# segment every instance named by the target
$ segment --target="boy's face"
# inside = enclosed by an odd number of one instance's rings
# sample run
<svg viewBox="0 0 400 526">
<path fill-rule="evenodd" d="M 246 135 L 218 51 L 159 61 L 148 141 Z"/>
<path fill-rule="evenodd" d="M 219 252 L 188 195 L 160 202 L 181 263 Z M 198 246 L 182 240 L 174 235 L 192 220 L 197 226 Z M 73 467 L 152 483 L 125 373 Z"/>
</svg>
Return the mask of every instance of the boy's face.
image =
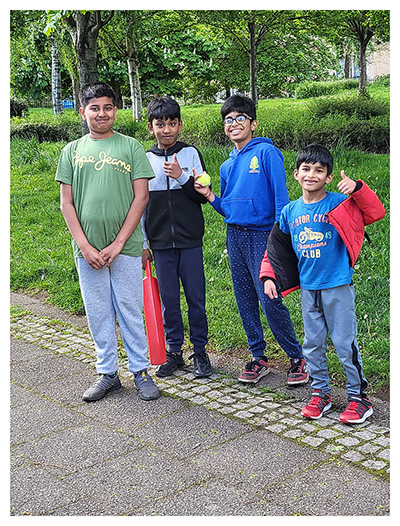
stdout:
<svg viewBox="0 0 400 526">
<path fill-rule="evenodd" d="M 320 162 L 313 164 L 303 162 L 297 170 L 296 168 L 293 175 L 303 189 L 303 191 L 314 195 L 325 194 L 325 184 L 329 184 L 333 178 L 333 174 L 328 174 L 327 166 L 322 165 Z"/>
<path fill-rule="evenodd" d="M 233 142 L 237 148 L 239 150 L 245 146 L 253 137 L 253 133 L 257 126 L 257 120 L 251 120 L 249 116 L 241 112 L 233 111 L 226 115 L 224 121 L 224 129 L 225 133 Z M 244 123 L 239 123 L 234 119 L 238 116 L 246 116 Z M 233 119 L 233 121 L 229 124 L 225 122 L 228 119 Z"/>
<path fill-rule="evenodd" d="M 113 133 L 111 129 L 116 118 L 117 108 L 113 103 L 112 99 L 108 97 L 92 98 L 85 109 L 80 108 L 80 112 L 84 120 L 86 120 L 89 128 L 90 136 L 95 139 L 104 139 L 110 137 Z"/>
<path fill-rule="evenodd" d="M 148 129 L 151 134 L 155 136 L 159 148 L 166 150 L 171 147 L 176 143 L 178 135 L 182 130 L 182 122 L 178 118 L 170 119 L 169 118 L 165 120 L 163 119 L 155 119 L 150 123 L 148 123 Z"/>
</svg>

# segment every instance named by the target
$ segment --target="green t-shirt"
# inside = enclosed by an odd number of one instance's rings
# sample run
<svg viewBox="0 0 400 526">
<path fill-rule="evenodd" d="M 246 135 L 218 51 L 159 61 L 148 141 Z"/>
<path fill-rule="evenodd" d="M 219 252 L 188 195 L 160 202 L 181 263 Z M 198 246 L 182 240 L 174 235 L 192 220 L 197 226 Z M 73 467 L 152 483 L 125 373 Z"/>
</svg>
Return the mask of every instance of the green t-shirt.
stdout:
<svg viewBox="0 0 400 526">
<path fill-rule="evenodd" d="M 154 178 L 154 173 L 141 144 L 133 138 L 115 132 L 112 136 L 106 139 L 95 140 L 86 135 L 79 139 L 70 143 L 62 150 L 59 161 L 55 180 L 72 186 L 73 200 L 77 215 L 88 242 L 100 251 L 114 241 L 122 226 L 134 198 L 132 181 L 139 178 Z M 143 247 L 143 234 L 140 223 L 122 248 L 121 254 L 136 256 L 141 256 Z M 83 257 L 74 239 L 72 243 L 75 257 Z"/>
</svg>

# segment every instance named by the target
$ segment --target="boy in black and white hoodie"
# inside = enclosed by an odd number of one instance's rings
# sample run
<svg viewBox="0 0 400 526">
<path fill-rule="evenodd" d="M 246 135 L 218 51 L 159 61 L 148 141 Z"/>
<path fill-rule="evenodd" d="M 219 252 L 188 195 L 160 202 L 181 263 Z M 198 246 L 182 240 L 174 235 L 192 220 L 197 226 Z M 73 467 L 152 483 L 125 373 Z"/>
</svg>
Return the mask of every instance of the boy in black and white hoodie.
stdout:
<svg viewBox="0 0 400 526">
<path fill-rule="evenodd" d="M 169 376 L 177 369 L 185 365 L 182 355 L 182 348 L 184 333 L 180 303 L 180 282 L 182 282 L 187 304 L 190 332 L 190 340 L 193 345 L 194 376 L 205 377 L 212 375 L 212 368 L 205 347 L 208 341 L 208 327 L 205 309 L 205 281 L 202 250 L 204 230 L 204 220 L 201 205 L 208 201 L 194 189 L 193 167 L 198 174 L 206 170 L 200 153 L 196 148 L 176 140 L 182 128 L 180 108 L 177 102 L 169 97 L 153 98 L 148 107 L 148 129 L 158 142 L 146 152 L 156 177 L 149 184 L 149 202 L 142 219 L 145 241 L 143 255 L 143 266 L 153 255 L 163 308 L 164 328 L 168 347 L 166 363 L 159 366 L 155 374 L 160 377 Z"/>
</svg>

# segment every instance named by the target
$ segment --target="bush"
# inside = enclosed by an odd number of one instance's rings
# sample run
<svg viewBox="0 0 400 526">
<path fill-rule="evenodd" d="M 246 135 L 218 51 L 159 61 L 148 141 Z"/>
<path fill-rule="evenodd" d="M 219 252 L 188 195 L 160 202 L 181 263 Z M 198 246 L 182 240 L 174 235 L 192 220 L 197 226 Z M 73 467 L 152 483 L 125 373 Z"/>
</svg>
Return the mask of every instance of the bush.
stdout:
<svg viewBox="0 0 400 526">
<path fill-rule="evenodd" d="M 316 99 L 311 103 L 310 110 L 316 119 L 320 119 L 332 114 L 342 114 L 350 117 L 354 116 L 362 120 L 367 120 L 373 117 L 389 114 L 389 103 L 367 96 L 369 97 L 355 95 L 347 96 L 342 94 L 342 95 L 335 97 L 327 97 Z"/>
<path fill-rule="evenodd" d="M 320 82 L 309 82 L 303 83 L 298 86 L 295 91 L 295 99 L 302 99 L 334 94 L 344 90 L 357 89 L 359 84 L 358 80 L 352 79 L 348 79 L 344 80 L 339 80 Z"/>
<path fill-rule="evenodd" d="M 266 100 L 259 101 L 257 113 L 258 126 L 256 130 L 256 136 L 269 137 L 279 149 L 296 150 L 311 142 L 321 142 L 331 148 L 341 145 L 370 152 L 389 153 L 389 119 L 390 97 L 389 88 L 371 85 L 369 89 L 370 96 L 364 97 L 351 93 L 327 96 L 316 99 L 299 101 L 292 99 Z M 75 140 L 81 136 L 81 118 L 76 112 L 67 111 L 62 115 L 56 117 L 49 111 L 32 109 L 28 118 L 11 118 L 11 136 L 27 139 L 34 138 L 41 142 Z M 221 104 L 209 105 L 182 105 L 183 129 L 179 139 L 200 148 L 207 146 L 232 146 L 224 132 L 220 112 Z M 154 137 L 148 133 L 146 111 L 143 112 L 143 119 L 139 122 L 133 122 L 131 110 L 119 110 L 114 127 L 115 131 L 134 137 L 147 148 L 154 143 Z"/>
<path fill-rule="evenodd" d="M 27 139 L 36 138 L 40 143 L 45 142 L 49 142 L 70 141 L 78 138 L 81 136 L 80 127 L 75 125 L 74 127 L 70 126 L 66 127 L 62 122 L 58 123 L 46 122 L 24 122 L 22 123 L 11 123 L 10 128 L 10 138 L 16 138 Z"/>
<path fill-rule="evenodd" d="M 28 106 L 24 101 L 12 98 L 10 101 L 10 117 L 22 117 L 28 114 Z"/>
<path fill-rule="evenodd" d="M 378 85 L 379 86 L 390 87 L 390 74 L 386 75 L 383 75 L 375 78 L 374 81 L 374 86 Z"/>
</svg>

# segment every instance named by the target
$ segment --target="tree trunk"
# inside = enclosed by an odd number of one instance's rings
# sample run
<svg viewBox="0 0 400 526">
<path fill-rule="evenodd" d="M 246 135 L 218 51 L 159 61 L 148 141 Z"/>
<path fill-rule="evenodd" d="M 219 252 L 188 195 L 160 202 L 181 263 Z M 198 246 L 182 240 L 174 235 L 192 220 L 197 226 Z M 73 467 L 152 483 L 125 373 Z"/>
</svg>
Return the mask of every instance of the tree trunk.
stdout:
<svg viewBox="0 0 400 526">
<path fill-rule="evenodd" d="M 70 73 L 73 95 L 74 104 L 74 108 L 76 112 L 79 112 L 80 105 L 79 94 L 79 79 L 77 75 L 77 74 Z"/>
<path fill-rule="evenodd" d="M 81 87 L 89 83 L 98 81 L 97 58 L 97 40 L 99 28 L 97 24 L 97 12 L 87 12 L 83 14 L 77 11 L 73 15 L 76 23 L 75 30 L 71 33 L 77 55 L 78 65 L 79 70 Z"/>
<path fill-rule="evenodd" d="M 344 62 L 344 75 L 345 79 L 349 79 L 350 77 L 350 70 L 352 58 L 352 54 L 348 52 L 345 53 Z"/>
<path fill-rule="evenodd" d="M 128 58 L 127 60 L 128 72 L 130 86 L 132 106 L 132 117 L 134 121 L 140 121 L 142 118 L 142 101 L 140 81 L 139 74 L 139 61 L 137 53 L 135 47 L 134 42 L 131 36 L 127 35 L 126 42 Z"/>
<path fill-rule="evenodd" d="M 359 83 L 359 93 L 362 93 L 365 88 L 366 88 L 367 84 L 367 71 L 366 54 L 366 50 L 368 42 L 369 41 L 363 40 L 365 41 L 360 42 L 359 53 L 359 66 L 360 70 Z"/>
<path fill-rule="evenodd" d="M 83 13 L 79 11 L 75 11 L 65 20 L 70 33 L 75 49 L 78 63 L 78 67 L 80 79 L 80 86 L 82 87 L 87 84 L 98 81 L 97 58 L 97 40 L 100 29 L 106 25 L 111 19 L 114 13 L 112 10 L 103 22 L 101 18 L 101 11 L 87 11 Z M 86 121 L 82 120 L 82 133 L 85 134 L 88 130 Z"/>
<path fill-rule="evenodd" d="M 50 38 L 51 47 L 52 69 L 52 97 L 53 111 L 55 115 L 63 114 L 62 100 L 61 89 L 61 73 L 59 55 L 59 50 L 56 44 L 53 35 Z"/>
<path fill-rule="evenodd" d="M 121 93 L 121 89 L 120 82 L 112 79 L 111 78 L 108 82 L 108 83 L 112 88 L 114 92 L 115 96 L 115 104 L 117 108 L 122 109 L 123 107 L 123 102 Z"/>
<path fill-rule="evenodd" d="M 257 107 L 258 102 L 257 83 L 257 59 L 256 55 L 257 49 L 256 50 L 255 31 L 255 26 L 254 22 L 249 22 L 248 24 L 250 36 L 249 38 L 250 48 L 250 85 L 251 97 Z"/>
</svg>

